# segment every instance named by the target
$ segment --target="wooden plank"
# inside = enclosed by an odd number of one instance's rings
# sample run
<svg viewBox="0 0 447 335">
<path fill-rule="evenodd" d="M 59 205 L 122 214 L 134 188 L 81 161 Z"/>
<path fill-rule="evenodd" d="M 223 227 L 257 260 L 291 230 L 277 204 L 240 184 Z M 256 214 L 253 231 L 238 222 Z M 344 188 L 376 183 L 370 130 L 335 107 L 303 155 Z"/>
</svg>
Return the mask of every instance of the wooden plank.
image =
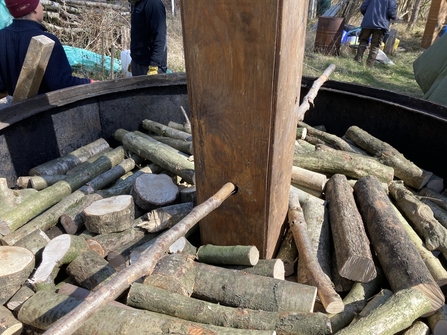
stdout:
<svg viewBox="0 0 447 335">
<path fill-rule="evenodd" d="M 239 191 L 213 213 L 200 222 L 202 244 L 231 245 L 240 244 L 257 246 L 262 258 L 271 258 L 279 245 L 279 238 L 283 231 L 287 212 L 297 115 L 300 99 L 300 92 L 308 2 L 291 0 L 241 0 L 237 1 L 219 0 L 183 0 L 181 5 L 188 86 L 188 93 L 194 144 L 194 152 L 198 203 L 203 202 L 217 190 L 221 184 L 230 181 L 237 185 Z"/>
<path fill-rule="evenodd" d="M 12 103 L 18 102 L 37 95 L 38 91 L 54 46 L 54 41 L 44 35 L 40 35 L 32 38 L 29 45 L 13 96 Z"/>
<path fill-rule="evenodd" d="M 447 0 L 432 0 L 424 32 L 422 39 L 421 46 L 426 49 L 431 46 L 438 36 L 441 28 L 444 23 L 447 13 Z"/>
</svg>

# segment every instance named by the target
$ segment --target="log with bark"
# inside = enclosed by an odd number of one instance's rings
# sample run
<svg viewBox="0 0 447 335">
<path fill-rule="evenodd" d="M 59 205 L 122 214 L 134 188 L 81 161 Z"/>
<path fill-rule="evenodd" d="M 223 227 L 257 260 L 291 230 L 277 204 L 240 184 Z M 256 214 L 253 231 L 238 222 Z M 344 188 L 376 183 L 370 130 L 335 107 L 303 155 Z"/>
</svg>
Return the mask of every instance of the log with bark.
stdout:
<svg viewBox="0 0 447 335">
<path fill-rule="evenodd" d="M 357 126 L 350 126 L 346 132 L 345 136 L 359 146 L 378 159 L 381 163 L 394 168 L 394 173 L 396 177 L 404 181 L 408 185 L 418 190 L 425 186 L 432 174 L 431 172 L 425 171 L 418 167 L 418 166 L 407 159 L 397 150 L 387 143 L 382 141 L 371 135 Z"/>
<path fill-rule="evenodd" d="M 252 274 L 258 275 L 280 279 L 285 280 L 285 271 L 284 262 L 280 259 L 261 259 L 253 266 L 225 266 L 228 268 L 235 269 L 246 272 Z"/>
<path fill-rule="evenodd" d="M 17 335 L 21 334 L 23 328 L 23 324 L 15 318 L 12 312 L 5 307 L 4 306 L 0 306 L 0 334 L 5 335 Z"/>
<path fill-rule="evenodd" d="M 157 207 L 164 206 L 171 204 L 177 199 L 179 192 L 178 187 L 167 174 L 143 174 L 136 178 L 132 189 L 131 193 L 137 206 L 145 210 L 151 210 Z"/>
<path fill-rule="evenodd" d="M 351 325 L 353 324 L 362 318 L 366 316 L 379 306 L 386 302 L 393 294 L 393 292 L 387 289 L 383 289 L 375 295 L 369 300 L 367 304 L 362 310 L 362 311 L 355 316 L 351 323 Z"/>
<path fill-rule="evenodd" d="M 396 292 L 393 296 L 380 306 L 373 310 L 371 313 L 349 326 L 336 333 L 338 335 L 356 335 L 360 334 L 383 335 L 393 335 L 409 327 L 416 320 L 423 315 L 427 314 L 431 309 L 431 304 L 430 299 L 418 289 L 409 288 Z"/>
<path fill-rule="evenodd" d="M 123 308 L 113 305 L 108 305 L 103 307 L 87 321 L 77 325 L 78 330 L 77 334 L 90 334 L 113 335 L 117 334 L 138 335 L 150 333 L 157 334 L 171 333 L 184 334 L 192 334 L 215 335 L 219 334 L 250 335 L 274 335 L 275 331 L 266 331 L 246 330 L 213 326 L 190 322 L 153 312 Z M 48 330 L 44 333 L 48 334 L 55 325 L 72 313 L 73 310 L 80 307 L 86 301 L 95 295 L 95 293 L 82 300 L 73 298 L 55 293 L 49 290 L 38 292 L 24 303 L 18 314 L 18 319 L 22 322 L 30 325 L 39 329 Z"/>
<path fill-rule="evenodd" d="M 59 216 L 59 221 L 63 227 L 66 233 L 71 234 L 75 234 L 83 228 L 84 228 L 84 217 L 83 213 L 84 209 L 91 205 L 95 201 L 102 199 L 100 195 L 96 193 L 91 193 L 93 194 L 88 194 L 81 198 L 80 201 L 74 204 L 65 210 L 63 214 Z"/>
<path fill-rule="evenodd" d="M 447 333 L 447 305 L 443 305 L 438 311 L 432 315 L 428 317 L 428 324 L 430 328 L 434 335 L 442 335 Z"/>
<path fill-rule="evenodd" d="M 393 180 L 394 174 L 394 169 L 379 162 L 375 159 L 358 154 L 333 149 L 323 145 L 315 145 L 315 151 L 303 153 L 295 153 L 293 165 L 316 172 L 332 175 L 337 173 L 344 174 L 348 177 L 356 179 L 369 175 L 373 175 L 383 182 L 389 183 Z"/>
<path fill-rule="evenodd" d="M 127 304 L 131 306 L 169 315 L 191 321 L 219 326 L 244 329 L 275 330 L 278 335 L 293 335 L 332 334 L 329 318 L 322 313 L 265 312 L 266 311 L 241 308 L 229 307 L 173 293 L 153 286 L 134 283 L 131 287 L 127 296 Z"/>
<path fill-rule="evenodd" d="M 32 188 L 36 190 L 41 190 L 46 188 L 56 183 L 57 182 L 66 178 L 66 175 L 45 175 L 41 176 L 22 176 L 18 177 L 17 182 L 17 186 L 21 188 Z"/>
<path fill-rule="evenodd" d="M 240 265 L 253 266 L 257 264 L 259 260 L 259 251 L 256 246 L 234 245 L 236 246 L 222 246 L 207 244 L 199 247 L 197 253 L 197 260 L 203 263 L 219 265 Z"/>
<path fill-rule="evenodd" d="M 14 246 L 22 247 L 26 248 L 35 254 L 36 259 L 40 259 L 42 252 L 44 248 L 50 241 L 50 239 L 47 234 L 42 231 L 38 229 L 16 242 Z"/>
<path fill-rule="evenodd" d="M 283 276 L 287 277 L 295 273 L 295 269 L 298 258 L 298 253 L 293 237 L 292 230 L 288 229 L 282 240 L 280 247 L 276 256 L 277 258 L 283 260 L 285 272 Z"/>
<path fill-rule="evenodd" d="M 186 154 L 193 155 L 193 145 L 192 141 L 174 138 L 162 136 L 152 135 L 151 137 L 160 142 L 168 145 L 176 149 L 181 151 Z"/>
<path fill-rule="evenodd" d="M 0 305 L 5 304 L 20 288 L 27 280 L 34 268 L 35 262 L 34 254 L 26 248 L 14 246 L 0 246 Z"/>
<path fill-rule="evenodd" d="M 303 186 L 308 188 L 313 189 L 321 193 L 324 189 L 327 181 L 327 176 L 323 174 L 301 168 L 297 166 L 292 166 L 292 172 L 291 181 L 292 185 L 299 186 Z"/>
<path fill-rule="evenodd" d="M 335 248 L 337 268 L 340 275 L 345 278 L 359 282 L 368 282 L 376 277 L 376 272 L 374 262 L 370 248 L 369 240 L 366 234 L 362 218 L 357 208 L 354 197 L 352 188 L 344 175 L 336 174 L 329 179 L 326 188 L 326 199 L 329 210 L 330 224 Z"/>
<path fill-rule="evenodd" d="M 429 326 L 425 323 L 421 321 L 417 320 L 419 321 L 415 321 L 411 326 L 401 333 L 401 335 L 429 335 L 431 334 Z"/>
<path fill-rule="evenodd" d="M 306 266 L 307 275 L 311 284 L 316 287 L 321 302 L 328 313 L 338 313 L 344 310 L 344 305 L 340 296 L 335 291 L 332 286 L 330 279 L 322 270 L 317 258 L 312 252 L 312 244 L 307 232 L 307 225 L 305 221 L 299 201 L 299 195 L 293 192 L 293 189 L 291 189 L 289 200 L 288 219 L 290 228 L 292 231 L 296 246 L 297 246 L 300 259 Z"/>
<path fill-rule="evenodd" d="M 154 233 L 168 229 L 173 226 L 190 213 L 193 208 L 194 204 L 191 202 L 184 202 L 186 203 L 175 204 L 161 207 L 153 210 L 136 219 L 135 225 L 145 230 L 150 233 Z"/>
<path fill-rule="evenodd" d="M 35 294 L 35 292 L 31 287 L 31 286 L 26 283 L 24 283 L 16 293 L 10 298 L 6 304 L 6 307 L 10 310 L 16 312 L 20 309 L 21 305 L 29 298 Z"/>
<path fill-rule="evenodd" d="M 439 206 L 442 208 L 447 211 L 447 195 L 442 194 L 431 189 L 427 188 L 422 188 L 418 193 L 419 196 L 425 198 L 434 202 Z M 444 192 L 446 192 L 445 189 Z"/>
<path fill-rule="evenodd" d="M 142 121 L 142 127 L 147 130 L 152 132 L 158 135 L 163 136 L 169 137 L 186 141 L 192 141 L 192 136 L 190 133 L 178 130 L 157 122 L 150 120 L 146 119 Z"/>
<path fill-rule="evenodd" d="M 413 243 L 405 230 L 396 214 L 389 198 L 384 192 L 378 179 L 373 176 L 367 176 L 359 180 L 354 187 L 354 194 L 370 240 L 379 260 L 381 266 L 393 292 L 409 288 L 416 288 L 426 295 L 431 300 L 431 307 L 428 313 L 433 313 L 441 307 L 444 303 L 445 298 L 442 292 L 425 265 L 416 247 Z"/>
</svg>

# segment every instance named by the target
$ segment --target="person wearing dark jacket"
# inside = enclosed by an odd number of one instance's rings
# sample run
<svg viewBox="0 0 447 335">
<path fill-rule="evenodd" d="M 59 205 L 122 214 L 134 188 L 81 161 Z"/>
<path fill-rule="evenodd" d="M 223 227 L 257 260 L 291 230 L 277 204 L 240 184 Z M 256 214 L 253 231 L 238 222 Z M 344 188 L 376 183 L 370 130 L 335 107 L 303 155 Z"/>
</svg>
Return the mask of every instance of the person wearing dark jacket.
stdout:
<svg viewBox="0 0 447 335">
<path fill-rule="evenodd" d="M 49 33 L 43 24 L 43 7 L 39 0 L 6 0 L 5 3 L 10 13 L 13 17 L 13 22 L 8 26 L 0 30 L 0 98 L 9 95 L 13 96 L 24 61 L 31 39 L 36 36 L 43 35 L 53 40 L 55 43 L 43 77 L 43 78 L 37 94 L 41 94 L 68 87 L 90 83 L 94 81 L 88 78 L 81 78 L 73 76 L 71 67 L 62 45 L 57 37 Z"/>
<path fill-rule="evenodd" d="M 397 20 L 397 6 L 395 0 L 364 0 L 360 8 L 363 18 L 361 25 L 361 31 L 359 35 L 359 46 L 354 60 L 358 62 L 362 62 L 363 55 L 367 47 L 369 37 L 371 36 L 370 50 L 366 62 L 368 66 L 373 66 L 386 32 L 388 31 L 390 24 L 390 20 Z"/>
<path fill-rule="evenodd" d="M 131 65 L 131 71 L 133 76 L 144 75 L 148 75 L 167 72 L 167 42 L 166 13 L 165 6 L 161 0 L 130 0 L 131 6 L 131 41 L 130 45 Z"/>
</svg>

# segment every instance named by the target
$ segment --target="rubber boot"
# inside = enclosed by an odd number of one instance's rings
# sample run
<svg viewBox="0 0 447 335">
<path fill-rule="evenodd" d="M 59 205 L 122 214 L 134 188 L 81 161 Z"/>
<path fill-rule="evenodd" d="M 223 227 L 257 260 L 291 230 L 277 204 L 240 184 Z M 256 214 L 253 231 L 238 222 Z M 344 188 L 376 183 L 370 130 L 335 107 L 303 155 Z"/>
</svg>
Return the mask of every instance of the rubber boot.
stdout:
<svg viewBox="0 0 447 335">
<path fill-rule="evenodd" d="M 366 62 L 367 66 L 372 67 L 374 67 L 375 61 L 379 51 L 379 47 L 374 47 L 372 45 Z"/>
<path fill-rule="evenodd" d="M 366 45 L 360 44 L 357 50 L 357 53 L 354 58 L 354 61 L 361 63 L 363 58 L 364 53 L 366 49 Z"/>
</svg>

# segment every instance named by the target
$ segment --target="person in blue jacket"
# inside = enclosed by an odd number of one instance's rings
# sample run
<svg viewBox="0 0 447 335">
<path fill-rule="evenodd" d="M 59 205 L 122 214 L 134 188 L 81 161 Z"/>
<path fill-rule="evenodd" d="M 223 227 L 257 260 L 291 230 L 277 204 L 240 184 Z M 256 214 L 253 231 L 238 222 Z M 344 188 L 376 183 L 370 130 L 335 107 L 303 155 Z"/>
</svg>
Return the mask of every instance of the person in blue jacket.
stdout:
<svg viewBox="0 0 447 335">
<path fill-rule="evenodd" d="M 9 95 L 13 96 L 24 61 L 31 39 L 36 36 L 43 35 L 53 40 L 55 43 L 43 77 L 38 93 L 41 94 L 59 89 L 93 82 L 93 80 L 86 78 L 81 78 L 73 76 L 71 67 L 62 45 L 58 38 L 52 34 L 48 32 L 43 23 L 43 7 L 39 0 L 5 0 L 5 4 L 13 18 L 13 22 L 8 26 L 0 30 L 0 98 Z"/>
<path fill-rule="evenodd" d="M 130 45 L 131 65 L 131 71 L 133 76 L 148 75 L 167 72 L 167 39 L 166 16 L 165 6 L 161 0 L 129 0 L 131 4 L 131 41 Z"/>
<path fill-rule="evenodd" d="M 397 6 L 395 0 L 364 0 L 360 7 L 360 11 L 363 15 L 363 19 L 361 25 L 361 31 L 359 35 L 359 46 L 354 60 L 358 62 L 362 62 L 363 55 L 367 47 L 369 37 L 371 36 L 370 50 L 367 58 L 366 65 L 373 67 L 374 63 L 385 35 L 389 28 L 391 20 L 397 20 Z"/>
</svg>

